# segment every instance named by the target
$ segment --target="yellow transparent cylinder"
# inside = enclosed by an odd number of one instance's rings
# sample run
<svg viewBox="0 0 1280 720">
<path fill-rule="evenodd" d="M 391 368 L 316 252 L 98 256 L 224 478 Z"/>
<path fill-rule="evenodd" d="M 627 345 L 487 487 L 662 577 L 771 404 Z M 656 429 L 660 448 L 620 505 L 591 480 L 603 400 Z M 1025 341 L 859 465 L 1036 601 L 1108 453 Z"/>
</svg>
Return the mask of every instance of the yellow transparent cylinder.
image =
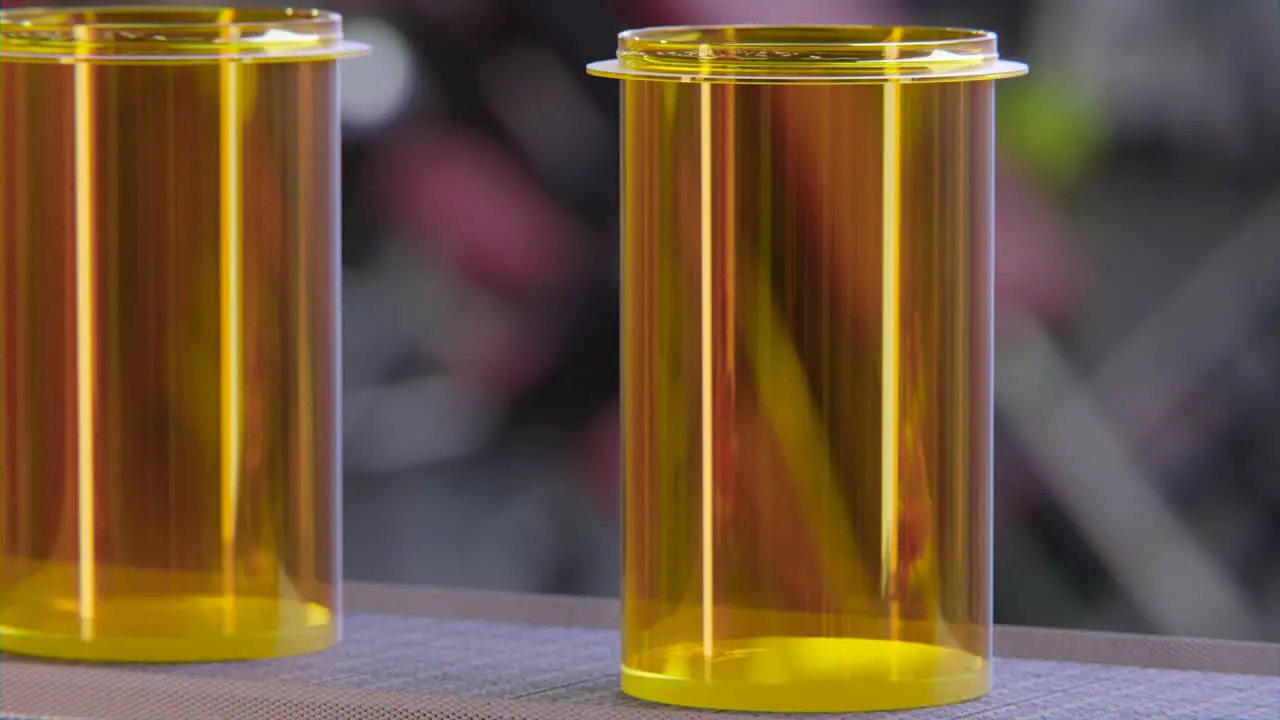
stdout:
<svg viewBox="0 0 1280 720">
<path fill-rule="evenodd" d="M 990 688 L 991 552 L 993 81 L 1026 69 L 995 58 L 995 38 L 988 33 L 920 28 L 695 28 L 636 30 L 622 35 L 618 60 L 592 65 L 591 72 L 623 80 L 623 280 L 624 546 L 622 689 L 633 696 L 664 703 L 730 710 L 807 712 L 897 709 L 971 700 Z"/>
<path fill-rule="evenodd" d="M 342 41 L 340 17 L 319 11 L 158 8 L 0 11 L 0 650 L 89 661 L 198 661 L 268 657 L 320 650 L 337 641 L 340 623 L 339 282 L 337 59 L 362 50 Z"/>
</svg>

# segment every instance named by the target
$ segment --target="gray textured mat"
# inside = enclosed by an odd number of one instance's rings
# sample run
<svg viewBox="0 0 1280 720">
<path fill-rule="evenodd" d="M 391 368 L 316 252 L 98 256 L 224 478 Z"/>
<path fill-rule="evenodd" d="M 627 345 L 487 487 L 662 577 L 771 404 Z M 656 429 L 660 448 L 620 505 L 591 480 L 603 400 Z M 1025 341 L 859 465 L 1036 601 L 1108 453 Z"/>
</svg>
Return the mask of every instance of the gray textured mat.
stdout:
<svg viewBox="0 0 1280 720">
<path fill-rule="evenodd" d="M 247 679 L 401 692 L 426 692 L 485 697 L 520 698 L 595 679 L 613 677 L 617 664 L 617 634 L 611 631 L 538 626 L 520 624 L 371 615 L 356 615 L 345 618 L 345 639 L 337 648 L 320 654 L 287 659 L 226 664 L 205 664 L 154 668 L 135 666 L 140 671 L 189 676 Z"/>
<path fill-rule="evenodd" d="M 333 651 L 300 658 L 227 664 L 172 666 L 124 666 L 111 669 L 144 678 L 162 678 L 183 692 L 213 692 L 201 684 L 213 681 L 246 681 L 262 686 L 326 688 L 383 693 L 399 707 L 387 706 L 385 714 L 368 706 L 378 698 L 365 696 L 360 709 L 339 717 L 378 718 L 585 717 L 747 717 L 661 708 L 624 697 L 617 691 L 617 635 L 614 631 L 382 615 L 349 616 L 346 641 Z M 907 713 L 864 714 L 856 717 L 872 719 L 909 718 L 916 720 L 1088 720 L 1280 720 L 1280 680 L 1274 677 L 1037 660 L 999 659 L 995 666 L 996 688 L 987 698 L 967 704 Z M 424 700 L 407 709 L 403 699 L 422 694 Z M 486 703 L 486 699 L 515 702 Z M 275 712 L 264 704 L 263 713 Z"/>
</svg>

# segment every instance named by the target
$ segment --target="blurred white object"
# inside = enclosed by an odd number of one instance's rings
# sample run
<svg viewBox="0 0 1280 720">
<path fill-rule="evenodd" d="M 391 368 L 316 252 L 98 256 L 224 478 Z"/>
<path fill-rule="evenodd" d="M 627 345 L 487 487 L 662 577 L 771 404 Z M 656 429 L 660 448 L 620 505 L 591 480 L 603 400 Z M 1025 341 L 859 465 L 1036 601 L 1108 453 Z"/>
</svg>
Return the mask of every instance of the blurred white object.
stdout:
<svg viewBox="0 0 1280 720">
<path fill-rule="evenodd" d="M 438 376 L 353 390 L 344 394 L 344 466 L 348 472 L 373 475 L 400 472 L 469 457 L 481 450 L 496 424 L 499 402 L 481 387 L 447 376 Z"/>
<path fill-rule="evenodd" d="M 426 467 L 473 456 L 488 442 L 503 410 L 503 401 L 494 391 L 467 377 L 439 371 L 439 357 L 447 348 L 447 336 L 455 330 L 465 294 L 438 266 L 415 261 L 416 256 L 394 242 L 369 270 L 361 273 L 348 272 L 344 282 L 344 468 L 352 473 L 376 475 Z M 408 367 L 409 377 L 397 376 L 397 368 Z"/>
<path fill-rule="evenodd" d="M 415 95 L 423 92 L 423 86 L 428 80 L 417 65 L 410 43 L 399 30 L 386 21 L 375 17 L 346 18 L 345 35 L 352 40 L 366 44 L 374 49 L 371 54 L 351 61 L 343 66 L 340 103 L 342 120 L 347 127 L 356 131 L 368 131 L 382 127 L 396 120 L 407 107 Z"/>
</svg>

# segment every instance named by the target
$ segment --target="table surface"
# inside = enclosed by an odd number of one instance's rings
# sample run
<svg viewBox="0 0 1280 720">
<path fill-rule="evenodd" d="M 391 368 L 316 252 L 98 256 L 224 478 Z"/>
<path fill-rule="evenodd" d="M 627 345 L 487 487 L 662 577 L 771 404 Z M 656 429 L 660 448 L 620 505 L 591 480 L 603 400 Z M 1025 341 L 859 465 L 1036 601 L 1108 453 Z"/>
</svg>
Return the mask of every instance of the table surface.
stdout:
<svg viewBox="0 0 1280 720">
<path fill-rule="evenodd" d="M 280 660 L 188 665 L 69 665 L 5 656 L 0 662 L 0 711 L 15 718 L 88 718 L 110 720 L 318 720 L 346 718 L 365 720 L 550 720 L 762 717 L 664 707 L 626 698 L 617 690 L 617 601 L 351 583 L 346 590 L 346 638 L 338 647 L 320 654 Z M 1280 645 L 1023 628 L 1003 627 L 996 629 L 995 687 L 988 697 L 970 703 L 918 711 L 856 715 L 873 720 L 1085 720 L 1280 720 Z"/>
</svg>

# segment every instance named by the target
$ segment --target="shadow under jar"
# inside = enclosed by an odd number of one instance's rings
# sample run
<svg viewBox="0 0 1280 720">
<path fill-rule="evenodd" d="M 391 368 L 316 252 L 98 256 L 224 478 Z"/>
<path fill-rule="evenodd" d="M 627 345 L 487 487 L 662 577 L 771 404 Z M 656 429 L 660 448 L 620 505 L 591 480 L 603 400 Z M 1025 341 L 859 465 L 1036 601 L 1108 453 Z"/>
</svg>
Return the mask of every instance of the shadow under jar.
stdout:
<svg viewBox="0 0 1280 720">
<path fill-rule="evenodd" d="M 0 498 L 0 648 L 10 652 L 89 661 L 198 661 L 269 657 L 321 650 L 337 640 L 340 622 L 339 444 L 339 240 L 337 60 L 366 50 L 343 40 L 341 17 L 317 10 L 150 7 L 0 10 Z"/>
<path fill-rule="evenodd" d="M 994 80 L 1024 74 L 1026 66 L 999 59 L 993 33 L 922 27 L 660 27 L 622 33 L 617 59 L 593 64 L 590 73 L 622 80 L 624 541 L 622 689 L 636 697 L 673 704 L 750 711 L 852 711 L 908 708 L 970 700 L 989 690 L 991 601 L 992 259 Z"/>
</svg>

